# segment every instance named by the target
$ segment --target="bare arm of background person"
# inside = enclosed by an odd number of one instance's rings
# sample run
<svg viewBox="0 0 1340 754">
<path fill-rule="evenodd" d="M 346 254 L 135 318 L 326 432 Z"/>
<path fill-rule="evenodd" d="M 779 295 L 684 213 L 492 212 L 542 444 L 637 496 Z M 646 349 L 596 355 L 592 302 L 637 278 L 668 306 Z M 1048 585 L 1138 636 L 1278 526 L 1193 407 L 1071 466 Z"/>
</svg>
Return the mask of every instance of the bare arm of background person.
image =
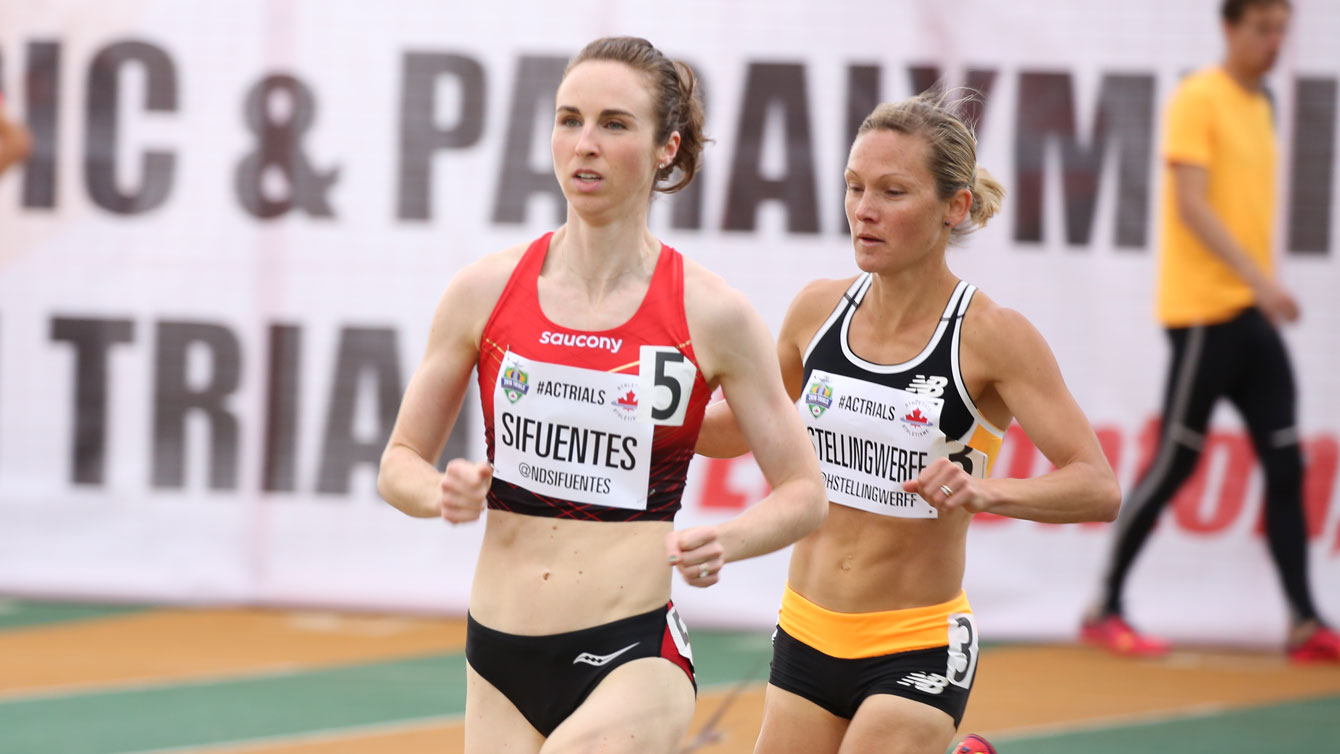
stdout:
<svg viewBox="0 0 1340 754">
<path fill-rule="evenodd" d="M 1171 167 L 1179 217 L 1202 243 L 1241 277 L 1256 295 L 1258 307 L 1275 323 L 1296 321 L 1301 313 L 1295 299 L 1281 286 L 1267 275 L 1236 242 L 1215 212 L 1208 199 L 1208 172 L 1203 166 L 1175 163 Z"/>
<path fill-rule="evenodd" d="M 11 119 L 0 108 L 0 174 L 4 173 L 10 166 L 27 158 L 31 151 L 32 141 L 31 136 L 26 128 L 21 124 Z"/>
<path fill-rule="evenodd" d="M 995 305 L 979 293 L 964 323 L 963 347 L 966 382 L 969 368 L 987 376 L 992 400 L 998 398 L 1056 470 L 1032 479 L 972 478 L 958 465 L 941 458 L 922 471 L 917 479 L 904 483 L 904 490 L 919 493 L 939 508 L 965 507 L 969 510 L 1050 523 L 1115 520 L 1120 503 L 1120 488 L 1089 422 L 1065 384 L 1054 356 L 1040 333 L 1020 313 Z M 945 500 L 935 492 L 942 484 L 954 492 Z"/>
<path fill-rule="evenodd" d="M 733 519 L 716 526 L 697 527 L 669 533 L 666 552 L 689 584 L 706 587 L 717 581 L 717 573 L 725 563 L 771 552 L 794 542 L 820 526 L 827 512 L 827 498 L 816 457 L 776 365 L 773 342 L 764 322 L 742 295 L 708 272 L 698 271 L 690 285 L 690 326 L 695 335 L 695 351 L 709 381 L 720 383 L 744 445 L 751 451 L 771 487 L 771 494 Z M 711 573 L 700 577 L 704 563 Z"/>
<path fill-rule="evenodd" d="M 377 489 L 384 499 L 408 515 L 419 517 L 442 517 L 454 524 L 477 519 L 481 515 L 492 474 L 489 464 L 454 458 L 441 473 L 434 466 L 446 443 L 461 406 L 473 368 L 477 365 L 483 328 L 521 251 L 519 247 L 485 258 L 464 268 L 448 285 L 435 310 L 425 353 L 407 388 L 380 464 Z"/>
</svg>

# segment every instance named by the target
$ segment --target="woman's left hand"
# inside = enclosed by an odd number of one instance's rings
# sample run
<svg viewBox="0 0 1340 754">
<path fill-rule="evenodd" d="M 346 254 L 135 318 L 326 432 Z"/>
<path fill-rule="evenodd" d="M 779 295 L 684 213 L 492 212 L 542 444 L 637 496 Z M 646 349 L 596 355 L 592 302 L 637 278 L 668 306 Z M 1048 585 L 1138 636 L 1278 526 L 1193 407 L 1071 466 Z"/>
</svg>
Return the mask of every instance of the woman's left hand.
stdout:
<svg viewBox="0 0 1340 754">
<path fill-rule="evenodd" d="M 985 512 L 990 506 L 990 498 L 982 480 L 972 477 L 961 466 L 941 457 L 922 470 L 917 478 L 903 483 L 904 491 L 916 493 L 938 510 L 947 511 L 962 508 L 972 513 Z"/>
<path fill-rule="evenodd" d="M 687 529 L 671 531 L 666 536 L 665 542 L 668 564 L 678 568 L 686 583 L 698 587 L 708 587 L 718 582 L 720 572 L 725 563 L 724 551 L 715 526 L 700 526 Z"/>
</svg>

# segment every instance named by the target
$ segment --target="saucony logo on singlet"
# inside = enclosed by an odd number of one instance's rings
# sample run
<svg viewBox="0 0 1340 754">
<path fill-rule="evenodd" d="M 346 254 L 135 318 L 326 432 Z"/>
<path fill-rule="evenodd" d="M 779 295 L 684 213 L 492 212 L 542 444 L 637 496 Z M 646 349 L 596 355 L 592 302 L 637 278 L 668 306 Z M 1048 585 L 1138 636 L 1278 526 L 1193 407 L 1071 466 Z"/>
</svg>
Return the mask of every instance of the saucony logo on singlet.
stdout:
<svg viewBox="0 0 1340 754">
<path fill-rule="evenodd" d="M 622 348 L 623 338 L 613 338 L 606 336 L 600 336 L 583 334 L 557 333 L 549 331 L 543 331 L 539 338 L 539 344 L 549 344 L 561 346 L 607 350 L 612 353 L 616 353 Z"/>
<path fill-rule="evenodd" d="M 597 655 L 590 653 L 584 652 L 580 654 L 574 659 L 573 664 L 584 663 L 599 667 L 604 666 L 614 659 L 638 645 L 641 642 L 635 642 L 628 646 L 615 652 L 605 655 Z"/>
<path fill-rule="evenodd" d="M 917 373 L 906 389 L 909 392 L 925 395 L 931 397 L 938 397 L 943 395 L 944 389 L 948 383 L 948 378 L 939 376 L 932 376 L 928 377 Z"/>
</svg>

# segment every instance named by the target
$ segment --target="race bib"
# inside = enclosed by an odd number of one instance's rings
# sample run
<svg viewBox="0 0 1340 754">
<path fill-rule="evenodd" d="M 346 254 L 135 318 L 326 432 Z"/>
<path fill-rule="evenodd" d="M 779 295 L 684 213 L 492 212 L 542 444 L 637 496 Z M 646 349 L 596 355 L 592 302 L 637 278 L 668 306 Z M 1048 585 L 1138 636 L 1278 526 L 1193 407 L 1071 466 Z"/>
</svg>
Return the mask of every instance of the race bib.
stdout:
<svg viewBox="0 0 1340 754">
<path fill-rule="evenodd" d="M 646 510 L 654 425 L 638 422 L 640 384 L 637 375 L 617 374 L 526 359 L 508 350 L 500 367 L 493 395 L 494 445 L 494 476 L 536 493 L 587 504 L 638 510 Z"/>
<path fill-rule="evenodd" d="M 946 444 L 939 423 L 943 400 L 814 369 L 797 405 L 820 463 L 830 501 L 887 516 L 911 518 L 938 518 L 938 511 L 916 494 L 902 491 L 902 482 L 916 478 L 936 457 L 936 453 L 946 454 L 954 448 Z"/>
</svg>

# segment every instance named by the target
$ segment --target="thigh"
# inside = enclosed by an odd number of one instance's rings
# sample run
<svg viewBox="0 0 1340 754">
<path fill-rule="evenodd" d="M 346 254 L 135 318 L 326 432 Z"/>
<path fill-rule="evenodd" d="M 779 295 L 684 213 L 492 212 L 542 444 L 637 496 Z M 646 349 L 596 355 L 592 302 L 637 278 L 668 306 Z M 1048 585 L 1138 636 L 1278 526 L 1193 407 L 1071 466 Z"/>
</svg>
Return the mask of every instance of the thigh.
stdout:
<svg viewBox="0 0 1340 754">
<path fill-rule="evenodd" d="M 1241 346 L 1247 355 L 1242 373 L 1229 394 L 1230 399 L 1241 414 L 1260 453 L 1297 439 L 1292 432 L 1296 422 L 1295 384 L 1292 366 L 1284 343 L 1277 329 L 1262 316 L 1256 314 L 1244 321 L 1240 332 Z M 1276 436 L 1282 431 L 1291 431 L 1288 437 Z"/>
<path fill-rule="evenodd" d="M 683 669 L 666 659 L 655 657 L 631 661 L 614 669 L 596 687 L 586 699 L 548 738 L 541 750 L 545 754 L 671 754 L 678 751 L 692 720 L 695 700 L 694 688 Z"/>
<path fill-rule="evenodd" d="M 528 754 L 540 751 L 544 738 L 525 718 L 505 695 L 481 676 L 467 663 L 467 690 L 465 714 L 465 754 L 485 754 L 491 752 L 507 751 L 511 754 Z"/>
<path fill-rule="evenodd" d="M 803 697 L 769 684 L 766 689 L 762 724 L 754 754 L 833 754 L 837 752 L 850 721 L 835 715 Z"/>
<path fill-rule="evenodd" d="M 1227 392 L 1239 368 L 1240 357 L 1233 333 L 1236 327 L 1233 322 L 1168 330 L 1171 349 L 1164 395 L 1162 438 L 1166 441 L 1170 439 L 1197 445 L 1208 424 L 1215 402 Z M 1195 437 L 1181 437 L 1183 431 L 1190 431 Z"/>
<path fill-rule="evenodd" d="M 876 694 L 866 698 L 853 718 L 838 754 L 942 754 L 950 744 L 956 731 L 954 720 L 944 711 L 910 699 L 886 694 Z"/>
</svg>

